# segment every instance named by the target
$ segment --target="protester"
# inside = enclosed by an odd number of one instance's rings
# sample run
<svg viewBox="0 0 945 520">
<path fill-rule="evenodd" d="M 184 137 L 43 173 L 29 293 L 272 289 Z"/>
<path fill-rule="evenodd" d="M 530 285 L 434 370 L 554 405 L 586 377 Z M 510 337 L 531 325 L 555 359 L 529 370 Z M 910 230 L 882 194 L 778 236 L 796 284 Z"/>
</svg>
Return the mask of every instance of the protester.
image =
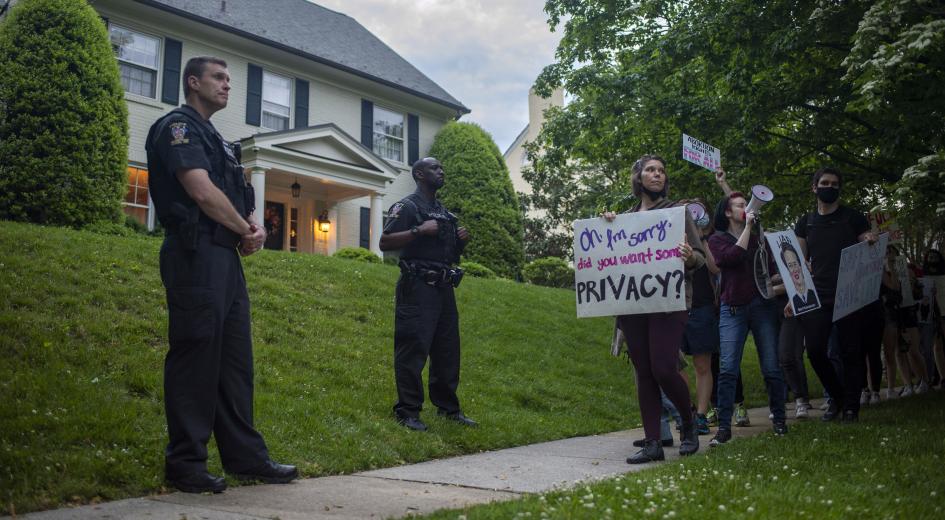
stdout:
<svg viewBox="0 0 945 520">
<path fill-rule="evenodd" d="M 626 460 L 630 465 L 664 459 L 659 430 L 660 416 L 660 390 L 664 392 L 682 416 L 680 455 L 690 455 L 696 452 L 699 446 L 688 386 L 677 370 L 679 350 L 688 316 L 686 311 L 678 311 L 617 316 L 617 324 L 631 344 L 629 350 L 637 375 L 638 400 L 644 427 L 645 441 L 642 448 Z M 637 212 L 664 209 L 675 205 L 667 197 L 670 183 L 665 170 L 665 161 L 659 156 L 645 155 L 633 164 L 631 179 L 633 193 L 639 201 L 629 212 Z M 686 272 L 686 295 L 687 309 L 691 304 L 692 273 L 706 262 L 698 231 L 686 211 L 686 240 L 678 246 L 679 255 L 684 261 Z M 605 212 L 602 217 L 611 221 L 617 216 L 611 212 Z"/>
<path fill-rule="evenodd" d="M 939 389 L 945 389 L 945 352 L 942 347 L 945 343 L 945 322 L 942 318 L 940 299 L 945 298 L 945 294 L 939 294 L 933 289 L 931 301 L 925 303 L 930 307 L 928 314 L 929 318 L 928 327 L 932 336 L 932 348 L 934 360 L 939 376 Z M 924 277 L 938 277 L 945 276 L 945 259 L 937 249 L 931 249 L 926 252 L 922 267 Z"/>
</svg>

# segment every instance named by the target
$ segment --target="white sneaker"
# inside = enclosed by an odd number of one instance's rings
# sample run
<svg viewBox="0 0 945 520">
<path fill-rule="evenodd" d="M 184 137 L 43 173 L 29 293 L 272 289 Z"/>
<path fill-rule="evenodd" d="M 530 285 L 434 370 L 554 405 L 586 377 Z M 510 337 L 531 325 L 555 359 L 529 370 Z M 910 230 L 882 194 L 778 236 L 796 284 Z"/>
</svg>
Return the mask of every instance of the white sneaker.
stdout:
<svg viewBox="0 0 945 520">
<path fill-rule="evenodd" d="M 925 380 L 922 380 L 919 385 L 916 385 L 914 392 L 916 394 L 923 394 L 929 391 L 929 386 Z"/>
<path fill-rule="evenodd" d="M 887 388 L 882 391 L 884 392 L 883 399 L 888 400 L 893 400 L 899 397 L 893 388 Z"/>
<path fill-rule="evenodd" d="M 773 420 L 774 419 L 774 415 L 773 413 L 769 413 L 769 417 L 768 415 L 769 420 Z"/>
<path fill-rule="evenodd" d="M 829 408 L 832 401 L 833 400 L 828 398 L 821 404 L 819 408 L 820 410 L 825 411 Z"/>
<path fill-rule="evenodd" d="M 799 399 L 796 400 L 795 417 L 797 419 L 804 419 L 809 416 L 809 412 L 810 406 L 808 402 Z"/>
<path fill-rule="evenodd" d="M 872 392 L 870 399 L 869 404 L 872 405 L 880 404 L 881 401 L 879 392 Z"/>
<path fill-rule="evenodd" d="M 864 406 L 869 404 L 870 396 L 869 392 L 867 390 L 863 390 L 861 393 L 860 402 L 860 406 Z"/>
<path fill-rule="evenodd" d="M 907 397 L 913 395 L 913 388 L 910 384 L 906 384 L 903 388 L 899 395 L 901 397 Z"/>
</svg>

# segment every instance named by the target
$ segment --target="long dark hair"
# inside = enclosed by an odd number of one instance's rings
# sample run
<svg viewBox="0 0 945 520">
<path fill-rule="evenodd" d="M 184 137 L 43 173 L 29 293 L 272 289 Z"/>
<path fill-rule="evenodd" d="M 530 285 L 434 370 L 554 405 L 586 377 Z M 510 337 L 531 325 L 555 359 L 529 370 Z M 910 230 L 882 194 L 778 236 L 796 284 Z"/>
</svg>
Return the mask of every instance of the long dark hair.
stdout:
<svg viewBox="0 0 945 520">
<path fill-rule="evenodd" d="M 641 177 L 644 166 L 648 161 L 655 160 L 661 162 L 665 169 L 666 162 L 661 156 L 653 154 L 647 154 L 640 157 L 632 166 L 631 182 L 632 192 L 635 197 L 641 198 L 643 191 Z M 665 179 L 663 189 L 661 193 L 661 197 L 667 197 L 669 192 L 669 179 L 668 175 L 664 175 Z"/>
<path fill-rule="evenodd" d="M 715 229 L 718 231 L 724 232 L 728 231 L 729 225 L 728 218 L 725 213 L 731 209 L 731 200 L 734 198 L 745 198 L 744 194 L 737 191 L 733 191 L 720 200 L 716 207 L 714 222 Z"/>
</svg>

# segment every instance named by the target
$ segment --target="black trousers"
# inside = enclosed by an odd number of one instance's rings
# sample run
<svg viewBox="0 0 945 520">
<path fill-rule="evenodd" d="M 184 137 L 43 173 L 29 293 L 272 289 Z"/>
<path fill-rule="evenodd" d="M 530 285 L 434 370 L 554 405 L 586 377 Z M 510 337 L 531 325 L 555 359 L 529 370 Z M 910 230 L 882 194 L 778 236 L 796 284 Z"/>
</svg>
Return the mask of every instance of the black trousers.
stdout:
<svg viewBox="0 0 945 520">
<path fill-rule="evenodd" d="M 833 322 L 833 302 L 821 301 L 821 308 L 798 316 L 804 335 L 808 355 L 811 365 L 827 392 L 840 403 L 842 410 L 859 411 L 859 401 L 864 379 L 864 351 L 862 343 L 864 336 L 864 321 L 868 316 L 868 306 Z M 842 376 L 838 374 L 828 357 L 828 344 L 833 326 L 837 328 L 838 340 L 838 349 L 842 365 Z"/>
<path fill-rule="evenodd" d="M 413 276 L 402 274 L 397 284 L 396 293 L 394 346 L 394 368 L 398 399 L 393 412 L 400 417 L 418 417 L 424 400 L 422 372 L 428 358 L 430 359 L 429 380 L 430 401 L 444 413 L 460 412 L 460 407 L 456 392 L 459 384 L 460 362 L 460 346 L 459 323 L 453 287 L 433 287 Z"/>
<path fill-rule="evenodd" d="M 250 325 L 250 306 L 240 259 L 236 251 L 213 244 L 209 235 L 201 233 L 196 251 L 186 251 L 173 234 L 166 238 L 160 253 L 161 277 L 166 290 L 169 318 L 169 350 L 165 360 L 164 387 L 169 439 L 165 454 L 165 469 L 168 479 L 206 470 L 207 446 L 211 433 L 215 436 L 225 471 L 236 473 L 249 470 L 269 459 L 264 439 L 253 427 L 253 364 Z"/>
</svg>

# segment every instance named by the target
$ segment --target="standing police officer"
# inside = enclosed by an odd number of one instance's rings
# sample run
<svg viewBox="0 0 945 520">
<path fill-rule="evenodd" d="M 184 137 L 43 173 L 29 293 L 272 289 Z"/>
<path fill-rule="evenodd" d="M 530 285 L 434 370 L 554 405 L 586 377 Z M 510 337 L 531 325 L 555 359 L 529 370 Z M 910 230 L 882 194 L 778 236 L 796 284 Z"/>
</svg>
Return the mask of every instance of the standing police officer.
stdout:
<svg viewBox="0 0 945 520">
<path fill-rule="evenodd" d="M 454 292 L 462 277 L 462 271 L 453 267 L 469 239 L 469 231 L 456 225 L 457 218 L 436 199 L 436 191 L 444 185 L 444 174 L 441 164 L 434 158 L 425 158 L 415 162 L 411 170 L 418 190 L 391 207 L 380 243 L 381 251 L 402 250 L 400 257 L 401 275 L 396 288 L 394 348 L 394 364 L 398 401 L 394 407 L 394 414 L 399 423 L 412 430 L 423 431 L 428 427 L 418 418 L 424 399 L 421 371 L 430 357 L 429 390 L 432 403 L 438 407 L 438 415 L 466 426 L 477 426 L 476 422 L 462 414 L 456 392 L 459 382 L 460 360 L 459 324 Z"/>
<path fill-rule="evenodd" d="M 186 104 L 161 117 L 151 128 L 146 143 L 152 197 L 160 221 L 167 231 L 160 253 L 160 270 L 167 297 L 170 347 L 165 361 L 164 386 L 169 439 L 165 454 L 165 475 L 170 484 L 183 492 L 221 492 L 227 487 L 224 479 L 207 473 L 207 443 L 213 431 L 225 470 L 240 480 L 258 480 L 269 483 L 286 483 L 298 477 L 297 468 L 272 462 L 263 438 L 253 427 L 253 372 L 249 301 L 239 255 L 251 255 L 263 246 L 266 231 L 253 221 L 254 199 L 251 187 L 246 184 L 235 148 L 223 139 L 208 119 L 227 105 L 230 78 L 224 60 L 208 56 L 189 59 L 182 74 Z"/>
</svg>

